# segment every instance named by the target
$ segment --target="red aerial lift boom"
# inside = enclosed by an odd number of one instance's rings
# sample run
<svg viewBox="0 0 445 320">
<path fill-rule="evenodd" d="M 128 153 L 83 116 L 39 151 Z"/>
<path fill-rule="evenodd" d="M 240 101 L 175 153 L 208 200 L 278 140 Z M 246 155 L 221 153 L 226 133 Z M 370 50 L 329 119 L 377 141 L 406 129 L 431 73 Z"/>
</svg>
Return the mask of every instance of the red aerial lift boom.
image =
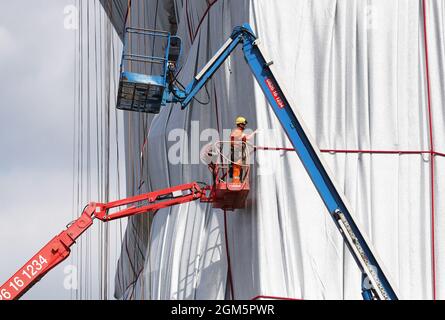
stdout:
<svg viewBox="0 0 445 320">
<path fill-rule="evenodd" d="M 132 216 L 172 206 L 197 200 L 204 202 L 211 201 L 211 192 L 208 198 L 206 194 L 210 187 L 196 182 L 193 182 L 120 200 L 107 203 L 91 203 L 87 205 L 78 219 L 69 224 L 65 230 L 55 237 L 47 244 L 4 284 L 0 288 L 0 300 L 14 300 L 19 298 L 25 293 L 47 273 L 67 258 L 71 252 L 70 248 L 83 233 L 88 230 L 96 218 L 104 222 Z M 111 209 L 118 208 L 122 206 L 129 206 L 125 209 L 116 211 L 111 214 Z"/>
<path fill-rule="evenodd" d="M 209 186 L 204 183 L 194 182 L 131 197 L 107 203 L 97 203 L 93 202 L 87 205 L 78 219 L 70 223 L 67 228 L 49 242 L 5 283 L 0 288 L 0 300 L 13 300 L 18 299 L 24 294 L 46 274 L 66 259 L 70 254 L 70 248 L 82 234 L 91 227 L 95 218 L 105 222 L 154 211 L 173 206 L 198 200 L 205 203 L 212 203 L 214 208 L 231 211 L 235 209 L 244 208 L 249 191 L 249 165 L 244 163 L 245 173 L 240 182 L 233 183 L 227 175 L 231 167 L 220 163 L 214 159 L 207 164 L 213 177 L 213 186 Z M 223 142 L 217 142 L 212 151 L 221 152 Z M 127 208 L 119 210 L 121 206 L 127 206 Z M 118 211 L 111 211 L 116 207 Z"/>
</svg>

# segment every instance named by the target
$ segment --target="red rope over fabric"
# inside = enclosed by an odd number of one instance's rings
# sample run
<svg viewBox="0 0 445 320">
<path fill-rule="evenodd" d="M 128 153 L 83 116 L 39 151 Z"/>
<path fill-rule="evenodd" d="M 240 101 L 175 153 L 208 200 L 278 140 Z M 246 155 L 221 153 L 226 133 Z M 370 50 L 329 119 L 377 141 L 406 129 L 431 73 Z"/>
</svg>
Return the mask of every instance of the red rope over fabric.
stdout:
<svg viewBox="0 0 445 320">
<path fill-rule="evenodd" d="M 197 28 L 193 31 L 191 25 L 188 9 L 188 0 L 186 0 L 185 6 L 185 10 L 187 22 L 188 29 L 191 42 L 192 43 L 193 43 L 202 24 L 204 20 L 207 16 L 211 8 L 218 0 L 214 0 L 208 4 L 208 6 L 206 10 L 202 16 L 198 24 Z"/>
<path fill-rule="evenodd" d="M 233 281 L 231 269 L 231 263 L 229 247 L 228 239 L 227 224 L 227 212 L 228 211 L 224 210 L 224 230 L 225 240 L 226 252 L 228 268 L 228 279 L 230 287 L 231 295 L 231 299 L 234 300 L 235 296 L 234 297 Z"/>
<path fill-rule="evenodd" d="M 434 151 L 424 150 L 360 150 L 338 149 L 320 149 L 320 152 L 325 153 L 339 153 L 362 154 L 430 154 L 434 156 L 438 156 L 445 157 L 445 153 L 438 152 Z M 256 146 L 254 145 L 254 150 L 277 151 L 296 151 L 292 148 L 278 147 Z"/>
<path fill-rule="evenodd" d="M 128 0 L 127 5 L 127 10 L 124 20 L 124 30 L 123 30 L 125 34 L 125 29 L 131 13 L 130 14 L 131 10 L 132 0 Z"/>
<path fill-rule="evenodd" d="M 433 119 L 431 101 L 431 91 L 429 71 L 428 39 L 427 31 L 426 0 L 423 0 L 422 2 L 424 38 L 425 56 L 425 69 L 426 75 L 427 93 L 428 113 L 430 149 L 431 154 L 434 154 L 433 124 Z M 435 183 L 435 170 L 434 166 L 435 164 L 434 157 L 432 157 L 430 163 L 430 173 L 431 181 L 430 179 L 431 197 L 431 234 L 432 276 L 433 296 L 433 300 L 436 300 L 436 273 L 435 240 L 435 191 L 434 187 Z"/>
<path fill-rule="evenodd" d="M 198 32 L 199 31 L 202 24 L 206 16 L 208 15 L 209 11 L 211 8 L 218 0 L 214 0 L 213 2 L 209 3 L 207 8 L 199 22 L 197 27 L 193 36 L 193 42 L 196 37 Z"/>
<path fill-rule="evenodd" d="M 275 296 L 263 295 L 259 295 L 254 297 L 250 300 L 268 299 L 277 300 L 300 301 L 305 300 L 303 299 L 294 298 L 284 297 Z"/>
<path fill-rule="evenodd" d="M 191 27 L 189 15 L 188 8 L 188 0 L 186 0 L 185 5 L 185 12 L 187 24 L 188 30 L 189 32 L 190 42 L 193 43 L 193 35 Z"/>
<path fill-rule="evenodd" d="M 430 154 L 430 151 L 418 150 L 358 150 L 336 149 L 322 149 L 321 152 L 326 153 L 338 153 L 365 154 Z"/>
<path fill-rule="evenodd" d="M 216 86 L 214 86 L 215 103 L 215 110 L 217 125 L 217 129 L 219 134 L 221 134 L 220 127 L 219 111 L 218 106 L 218 101 L 217 97 Z"/>
</svg>

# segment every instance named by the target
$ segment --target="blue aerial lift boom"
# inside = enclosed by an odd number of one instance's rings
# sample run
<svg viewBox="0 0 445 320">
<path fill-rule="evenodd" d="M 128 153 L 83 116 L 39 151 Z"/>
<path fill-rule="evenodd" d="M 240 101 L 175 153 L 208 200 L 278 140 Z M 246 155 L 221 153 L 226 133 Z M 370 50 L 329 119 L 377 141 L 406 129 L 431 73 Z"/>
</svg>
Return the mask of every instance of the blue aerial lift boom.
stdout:
<svg viewBox="0 0 445 320">
<path fill-rule="evenodd" d="M 175 74 L 177 59 L 179 55 L 175 55 L 173 60 L 168 59 L 170 49 L 177 52 L 180 41 L 177 37 L 171 36 L 177 45 L 173 49 L 168 46 L 172 42 L 168 34 L 162 32 L 162 37 L 167 37 L 167 41 L 165 57 L 159 59 L 163 65 L 160 76 L 156 76 L 158 80 L 154 81 L 148 76 L 130 72 L 122 72 L 120 87 L 146 85 L 147 91 L 141 91 L 146 100 L 138 98 L 136 102 L 134 92 L 119 92 L 117 107 L 125 110 L 158 113 L 161 107 L 169 103 L 180 103 L 182 109 L 186 108 L 206 83 L 221 66 L 238 45 L 242 46 L 244 57 L 298 155 L 324 203 L 328 211 L 362 273 L 362 295 L 364 299 L 392 300 L 398 299 L 395 289 L 376 254 L 370 242 L 355 221 L 351 213 L 351 209 L 344 196 L 339 190 L 321 158 L 319 151 L 311 139 L 300 116 L 294 110 L 273 72 L 273 61 L 266 58 L 260 49 L 259 41 L 248 24 L 235 28 L 230 37 L 185 89 L 177 86 Z M 138 29 L 127 29 L 143 35 L 156 36 L 157 31 Z M 125 108 L 120 107 L 125 104 Z"/>
</svg>

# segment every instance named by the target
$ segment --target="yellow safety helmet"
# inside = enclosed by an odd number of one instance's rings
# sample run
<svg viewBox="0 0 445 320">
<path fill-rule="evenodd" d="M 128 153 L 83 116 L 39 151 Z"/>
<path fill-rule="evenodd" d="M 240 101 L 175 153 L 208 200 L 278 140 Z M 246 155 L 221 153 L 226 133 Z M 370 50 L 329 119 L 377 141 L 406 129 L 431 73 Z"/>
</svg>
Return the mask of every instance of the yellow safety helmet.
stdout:
<svg viewBox="0 0 445 320">
<path fill-rule="evenodd" d="M 246 124 L 248 123 L 246 119 L 246 118 L 239 116 L 241 117 L 237 117 L 235 122 L 236 124 L 237 125 L 242 124 Z"/>
</svg>

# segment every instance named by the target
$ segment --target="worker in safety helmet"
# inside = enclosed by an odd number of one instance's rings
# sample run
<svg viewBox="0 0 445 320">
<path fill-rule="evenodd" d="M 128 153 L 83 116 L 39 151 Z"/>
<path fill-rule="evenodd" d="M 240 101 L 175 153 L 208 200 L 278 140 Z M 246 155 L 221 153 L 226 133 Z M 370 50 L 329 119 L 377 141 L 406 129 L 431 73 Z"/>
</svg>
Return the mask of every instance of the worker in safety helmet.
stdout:
<svg viewBox="0 0 445 320">
<path fill-rule="evenodd" d="M 246 166 L 246 142 L 252 138 L 256 133 L 256 131 L 249 135 L 246 135 L 244 132 L 248 124 L 247 119 L 241 116 L 236 118 L 235 122 L 236 126 L 232 131 L 230 136 L 231 146 L 231 164 L 229 174 L 232 179 L 232 183 L 240 183 L 243 175 L 243 165 Z"/>
</svg>

